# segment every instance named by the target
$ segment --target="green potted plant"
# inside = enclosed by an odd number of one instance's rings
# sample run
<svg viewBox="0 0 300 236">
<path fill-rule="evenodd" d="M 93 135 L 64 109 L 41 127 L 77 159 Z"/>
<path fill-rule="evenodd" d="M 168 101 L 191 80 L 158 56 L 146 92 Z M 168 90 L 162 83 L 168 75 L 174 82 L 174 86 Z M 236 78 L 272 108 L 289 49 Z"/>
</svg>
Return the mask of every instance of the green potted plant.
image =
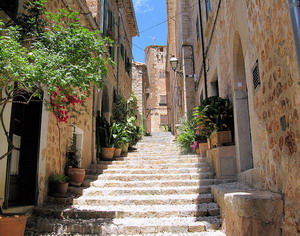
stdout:
<svg viewBox="0 0 300 236">
<path fill-rule="evenodd" d="M 101 155 L 102 159 L 107 160 L 112 160 L 114 156 L 114 150 L 115 152 L 114 144 L 114 140 L 111 126 L 105 118 L 103 117 L 98 116 L 97 121 L 97 135 L 99 140 L 99 144 L 101 149 Z"/>
<path fill-rule="evenodd" d="M 66 154 L 67 159 L 66 162 L 66 172 L 69 179 L 69 182 L 71 185 L 79 187 L 83 183 L 85 176 L 85 169 L 80 167 L 81 156 L 79 151 L 76 146 L 76 140 L 77 136 L 75 132 L 75 125 L 74 127 L 74 131 L 72 134 L 71 143 Z"/>
<path fill-rule="evenodd" d="M 112 128 L 111 126 L 112 132 L 114 143 L 115 151 L 114 156 L 116 157 L 121 156 L 122 148 L 124 145 L 128 143 L 129 139 L 128 133 L 126 132 L 125 125 L 123 124 L 117 123 L 113 123 Z"/>
<path fill-rule="evenodd" d="M 211 148 L 220 146 L 226 143 L 232 142 L 232 136 L 231 134 L 233 130 L 233 111 L 232 104 L 229 99 L 225 99 L 215 96 L 207 98 L 203 101 L 202 105 L 196 108 L 194 114 L 194 119 L 196 123 L 196 132 L 205 136 L 208 136 L 210 145 Z"/>
<path fill-rule="evenodd" d="M 54 173 L 49 176 L 49 189 L 50 195 L 51 195 L 55 197 L 65 197 L 68 187 L 68 178 L 67 176 L 63 174 Z"/>
<path fill-rule="evenodd" d="M 181 153 L 186 154 L 191 153 L 192 149 L 193 142 L 195 141 L 195 129 L 194 122 L 192 119 L 188 118 L 187 119 L 183 119 L 180 121 L 179 134 L 177 137 L 177 141 L 179 145 Z"/>
</svg>

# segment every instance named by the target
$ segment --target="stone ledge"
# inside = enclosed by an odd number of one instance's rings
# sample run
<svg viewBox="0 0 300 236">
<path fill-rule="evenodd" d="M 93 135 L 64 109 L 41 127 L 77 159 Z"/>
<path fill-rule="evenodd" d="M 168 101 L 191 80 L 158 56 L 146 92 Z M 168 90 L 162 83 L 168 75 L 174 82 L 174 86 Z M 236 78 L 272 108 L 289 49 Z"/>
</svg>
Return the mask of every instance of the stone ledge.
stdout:
<svg viewBox="0 0 300 236">
<path fill-rule="evenodd" d="M 224 184 L 212 186 L 212 192 L 215 200 L 220 206 L 224 224 L 223 225 L 227 236 L 259 236 L 264 235 L 281 236 L 281 225 L 283 210 L 283 203 L 281 195 L 267 191 L 257 191 L 239 183 L 230 183 L 228 184 Z"/>
</svg>

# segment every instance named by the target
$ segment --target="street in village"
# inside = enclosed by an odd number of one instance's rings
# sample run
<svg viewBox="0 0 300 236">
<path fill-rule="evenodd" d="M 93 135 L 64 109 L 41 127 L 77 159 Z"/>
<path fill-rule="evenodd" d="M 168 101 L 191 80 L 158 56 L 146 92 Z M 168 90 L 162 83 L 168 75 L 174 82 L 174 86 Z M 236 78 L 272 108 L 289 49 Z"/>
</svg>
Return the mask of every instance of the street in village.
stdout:
<svg viewBox="0 0 300 236">
<path fill-rule="evenodd" d="M 197 155 L 180 155 L 178 147 L 174 141 L 174 136 L 168 132 L 160 132 L 144 138 L 136 146 L 136 150 L 113 161 L 101 161 L 97 164 L 92 164 L 87 170 L 86 180 L 83 187 L 69 187 L 70 195 L 66 198 L 49 199 L 50 204 L 42 207 L 36 207 L 33 212 L 34 216 L 28 219 L 26 236 L 35 235 L 70 235 L 62 233 L 67 232 L 79 235 L 186 235 L 213 236 L 226 236 L 220 231 L 221 221 L 219 209 L 211 194 L 211 186 L 219 182 L 213 176 L 212 171 L 205 158 Z M 204 234 L 200 231 L 209 231 Z"/>
</svg>

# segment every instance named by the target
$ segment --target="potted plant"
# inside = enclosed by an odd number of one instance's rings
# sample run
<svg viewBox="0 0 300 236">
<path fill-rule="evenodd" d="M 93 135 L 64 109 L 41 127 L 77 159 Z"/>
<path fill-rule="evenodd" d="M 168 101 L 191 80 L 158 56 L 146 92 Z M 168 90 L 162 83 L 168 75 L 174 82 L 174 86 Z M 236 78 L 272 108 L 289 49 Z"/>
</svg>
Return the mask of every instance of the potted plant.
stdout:
<svg viewBox="0 0 300 236">
<path fill-rule="evenodd" d="M 191 153 L 192 149 L 193 146 L 192 146 L 195 141 L 195 129 L 194 122 L 192 119 L 188 118 L 186 119 L 181 119 L 180 124 L 179 130 L 179 134 L 177 137 L 177 141 L 179 145 L 181 152 L 181 153 L 186 154 Z"/>
<path fill-rule="evenodd" d="M 115 152 L 114 144 L 114 140 L 112 132 L 112 128 L 111 126 L 105 118 L 100 116 L 96 119 L 98 119 L 97 124 L 97 135 L 99 140 L 99 144 L 101 149 L 101 155 L 102 159 L 107 160 L 112 160 L 114 156 L 114 150 Z"/>
<path fill-rule="evenodd" d="M 211 148 L 221 146 L 226 143 L 232 142 L 232 136 L 231 134 L 233 130 L 233 111 L 232 104 L 229 99 L 225 99 L 215 96 L 207 98 L 203 101 L 202 105 L 196 108 L 194 114 L 194 119 L 196 123 L 196 130 L 201 133 L 209 137 L 209 145 Z"/>
<path fill-rule="evenodd" d="M 129 140 L 129 137 L 127 131 L 126 133 L 125 125 L 123 124 L 117 123 L 113 123 L 112 128 L 111 126 L 112 132 L 114 143 L 115 151 L 114 156 L 117 157 L 121 156 L 121 154 L 123 146 L 127 144 Z"/>
<path fill-rule="evenodd" d="M 3 213 L 2 207 L 0 205 L 0 235 L 3 236 L 23 236 L 25 232 L 26 223 L 28 216 L 23 214 L 9 214 Z"/>
<path fill-rule="evenodd" d="M 68 186 L 68 177 L 63 174 L 59 174 L 55 173 L 49 176 L 49 194 L 55 197 L 65 197 L 67 192 Z"/>
<path fill-rule="evenodd" d="M 74 127 L 74 131 L 72 135 L 71 141 L 71 145 L 68 148 L 68 150 L 66 154 L 67 159 L 66 164 L 66 172 L 69 179 L 69 182 L 71 185 L 79 187 L 83 183 L 85 176 L 85 169 L 80 167 L 81 156 L 79 151 L 76 146 L 76 139 L 77 137 L 75 131 L 75 125 Z"/>
</svg>

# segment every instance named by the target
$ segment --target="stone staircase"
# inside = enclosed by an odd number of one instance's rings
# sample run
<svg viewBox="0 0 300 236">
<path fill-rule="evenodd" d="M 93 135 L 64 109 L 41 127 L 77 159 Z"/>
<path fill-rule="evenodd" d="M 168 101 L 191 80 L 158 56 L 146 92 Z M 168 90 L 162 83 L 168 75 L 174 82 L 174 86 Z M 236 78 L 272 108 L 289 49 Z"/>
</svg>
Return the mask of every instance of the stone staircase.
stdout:
<svg viewBox="0 0 300 236">
<path fill-rule="evenodd" d="M 188 235 L 225 236 L 220 230 L 221 221 L 217 204 L 213 202 L 210 186 L 218 182 L 213 176 L 211 169 L 204 158 L 193 155 L 180 155 L 177 147 L 173 140 L 173 136 L 169 133 L 160 133 L 145 138 L 136 145 L 137 150 L 129 153 L 127 157 L 121 157 L 111 162 L 102 160 L 99 164 L 92 164 L 88 170 L 83 188 L 69 187 L 70 197 L 62 199 L 49 198 L 49 205 L 34 208 L 33 216 L 28 220 L 26 235 L 137 235 Z"/>
</svg>

